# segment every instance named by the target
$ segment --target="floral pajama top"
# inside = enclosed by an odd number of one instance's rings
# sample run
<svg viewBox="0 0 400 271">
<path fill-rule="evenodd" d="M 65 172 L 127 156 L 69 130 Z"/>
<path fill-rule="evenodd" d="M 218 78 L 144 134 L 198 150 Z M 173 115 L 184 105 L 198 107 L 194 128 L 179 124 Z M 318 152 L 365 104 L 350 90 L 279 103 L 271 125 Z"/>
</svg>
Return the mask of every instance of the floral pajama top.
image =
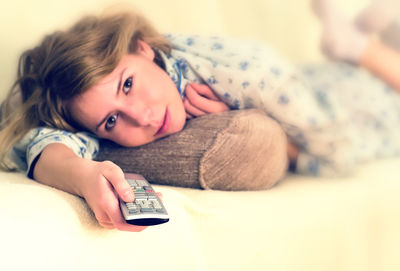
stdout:
<svg viewBox="0 0 400 271">
<path fill-rule="evenodd" d="M 174 82 L 183 98 L 186 84 L 192 82 L 204 83 L 214 90 L 217 95 L 233 109 L 258 108 L 279 122 L 291 141 L 298 145 L 300 150 L 295 172 L 320 176 L 325 176 L 340 173 L 345 173 L 352 169 L 355 164 L 373 159 L 400 154 L 400 95 L 380 80 L 376 78 L 363 69 L 340 63 L 323 63 L 311 65 L 292 66 L 265 44 L 240 40 L 235 40 L 218 37 L 210 37 L 175 35 L 166 35 L 172 44 L 173 49 L 170 55 L 159 52 L 164 63 L 166 71 Z M 30 131 L 13 149 L 10 155 L 20 169 L 28 172 L 37 157 L 47 145 L 56 142 L 63 143 L 81 157 L 93 160 L 100 148 L 96 136 L 85 133 L 74 133 L 50 128 L 42 127 Z"/>
</svg>

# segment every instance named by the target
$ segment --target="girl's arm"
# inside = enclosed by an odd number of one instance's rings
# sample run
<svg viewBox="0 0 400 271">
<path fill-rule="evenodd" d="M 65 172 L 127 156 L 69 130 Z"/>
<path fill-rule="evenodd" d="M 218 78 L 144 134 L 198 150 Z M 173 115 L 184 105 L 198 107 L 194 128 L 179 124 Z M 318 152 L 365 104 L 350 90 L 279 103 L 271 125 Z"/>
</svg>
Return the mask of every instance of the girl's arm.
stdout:
<svg viewBox="0 0 400 271">
<path fill-rule="evenodd" d="M 381 42 L 379 40 L 371 39 L 368 44 L 361 59 L 360 64 L 375 74 L 388 84 L 392 86 L 400 93 L 400 53 L 397 51 L 385 45 Z"/>
<path fill-rule="evenodd" d="M 99 223 L 106 228 L 116 228 L 120 230 L 139 232 L 146 227 L 133 226 L 126 223 L 120 212 L 118 196 L 122 199 L 128 202 L 134 200 L 134 195 L 124 177 L 122 170 L 116 165 L 110 161 L 98 162 L 91 160 L 78 157 L 72 150 L 65 145 L 60 143 L 52 143 L 45 147 L 37 161 L 33 170 L 33 176 L 35 180 L 42 183 L 82 197 L 84 198 L 94 213 Z"/>
</svg>

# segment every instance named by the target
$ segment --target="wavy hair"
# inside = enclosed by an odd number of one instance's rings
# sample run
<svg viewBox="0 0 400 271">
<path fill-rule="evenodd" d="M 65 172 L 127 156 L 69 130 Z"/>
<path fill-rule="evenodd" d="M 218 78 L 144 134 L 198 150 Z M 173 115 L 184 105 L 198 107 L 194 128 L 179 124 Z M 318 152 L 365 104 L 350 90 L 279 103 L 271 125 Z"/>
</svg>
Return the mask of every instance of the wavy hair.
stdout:
<svg viewBox="0 0 400 271">
<path fill-rule="evenodd" d="M 79 128 L 73 120 L 67 109 L 68 100 L 86 91 L 115 69 L 124 54 L 137 51 L 137 40 L 143 40 L 153 48 L 169 53 L 171 48 L 167 40 L 155 30 L 151 24 L 140 14 L 131 12 L 121 12 L 102 16 L 85 16 L 70 28 L 64 31 L 58 31 L 45 37 L 37 47 L 26 51 L 20 56 L 18 67 L 17 77 L 2 106 L 0 140 L 0 169 L 11 170 L 12 166 L 7 158 L 9 151 L 30 129 L 42 126 L 57 128 L 76 132 Z"/>
</svg>

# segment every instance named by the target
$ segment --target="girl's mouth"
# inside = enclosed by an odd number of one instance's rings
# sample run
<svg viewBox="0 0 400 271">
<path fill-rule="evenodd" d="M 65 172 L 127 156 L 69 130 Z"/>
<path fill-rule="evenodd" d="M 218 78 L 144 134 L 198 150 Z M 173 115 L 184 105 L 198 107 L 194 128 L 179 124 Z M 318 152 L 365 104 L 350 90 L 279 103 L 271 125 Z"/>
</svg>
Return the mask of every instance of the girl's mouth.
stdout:
<svg viewBox="0 0 400 271">
<path fill-rule="evenodd" d="M 165 134 L 168 130 L 170 126 L 171 121 L 169 111 L 167 107 L 166 109 L 163 120 L 159 128 L 155 134 L 154 135 L 155 137 L 158 136 Z"/>
</svg>

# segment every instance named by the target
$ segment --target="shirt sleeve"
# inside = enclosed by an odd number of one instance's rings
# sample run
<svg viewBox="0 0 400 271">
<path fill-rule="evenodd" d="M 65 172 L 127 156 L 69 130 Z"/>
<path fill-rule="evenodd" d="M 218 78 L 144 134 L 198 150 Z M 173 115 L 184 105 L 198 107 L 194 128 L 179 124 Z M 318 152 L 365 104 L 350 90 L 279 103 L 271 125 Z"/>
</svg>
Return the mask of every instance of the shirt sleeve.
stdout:
<svg viewBox="0 0 400 271">
<path fill-rule="evenodd" d="M 15 164 L 19 170 L 24 171 L 28 174 L 31 172 L 31 168 L 45 147 L 53 143 L 60 143 L 65 145 L 71 149 L 77 156 L 87 159 L 92 159 L 97 155 L 99 148 L 99 143 L 97 138 L 93 135 L 84 132 L 74 133 L 62 130 L 44 127 L 41 127 L 30 130 L 19 143 L 14 146 L 10 154 L 10 158 Z"/>
</svg>

